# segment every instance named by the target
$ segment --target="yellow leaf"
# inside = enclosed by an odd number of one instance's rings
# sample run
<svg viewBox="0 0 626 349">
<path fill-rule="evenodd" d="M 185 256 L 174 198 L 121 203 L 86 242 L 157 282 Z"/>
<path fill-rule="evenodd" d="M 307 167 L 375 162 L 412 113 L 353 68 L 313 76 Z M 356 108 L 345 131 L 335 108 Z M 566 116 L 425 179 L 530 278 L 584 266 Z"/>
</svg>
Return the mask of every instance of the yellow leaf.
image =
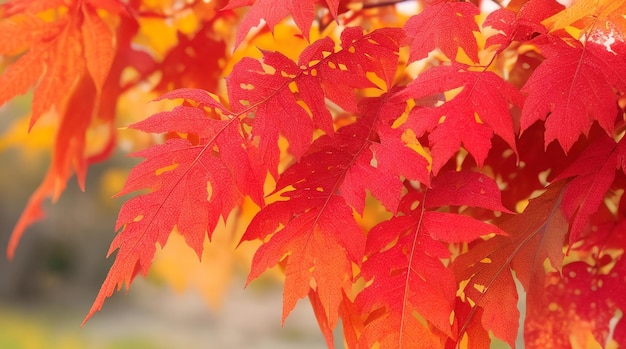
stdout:
<svg viewBox="0 0 626 349">
<path fill-rule="evenodd" d="M 612 29 L 619 31 L 623 37 L 626 33 L 626 20 L 623 16 L 626 11 L 626 0 L 577 0 L 571 6 L 560 12 L 544 20 L 542 23 L 552 32 L 562 29 L 572 33 L 568 27 L 574 27 L 581 29 L 581 33 L 590 30 L 610 31 Z"/>
</svg>

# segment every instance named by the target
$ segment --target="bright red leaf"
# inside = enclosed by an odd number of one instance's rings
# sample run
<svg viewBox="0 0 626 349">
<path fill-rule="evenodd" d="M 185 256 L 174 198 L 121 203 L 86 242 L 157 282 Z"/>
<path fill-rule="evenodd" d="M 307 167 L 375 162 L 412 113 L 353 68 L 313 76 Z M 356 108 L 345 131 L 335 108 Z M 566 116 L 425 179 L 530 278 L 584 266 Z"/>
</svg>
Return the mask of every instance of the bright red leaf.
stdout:
<svg viewBox="0 0 626 349">
<path fill-rule="evenodd" d="M 358 265 L 363 252 L 365 240 L 364 234 L 354 219 L 352 210 L 341 196 L 336 193 L 352 157 L 348 153 L 342 154 L 340 150 L 328 148 L 321 149 L 303 157 L 299 163 L 291 167 L 280 177 L 277 186 L 279 188 L 286 183 L 293 185 L 293 190 L 284 192 L 282 196 L 289 199 L 270 204 L 255 216 L 242 239 L 244 241 L 259 239 L 267 241 L 256 251 L 248 281 L 253 280 L 268 268 L 275 266 L 281 261 L 285 263 L 285 275 L 283 321 L 295 305 L 297 300 L 306 296 L 313 284 L 315 290 L 320 296 L 320 301 L 324 308 L 323 312 L 331 328 L 336 324 L 338 317 L 337 309 L 342 300 L 342 292 L 350 293 L 352 276 L 352 263 Z M 321 176 L 313 176 L 317 172 L 322 172 Z"/>
<path fill-rule="evenodd" d="M 578 158 L 555 179 L 573 178 L 567 189 L 563 199 L 563 209 L 569 218 L 570 222 L 569 237 L 570 243 L 574 243 L 582 237 L 584 232 L 588 233 L 590 216 L 598 210 L 611 186 L 614 181 L 617 169 L 626 173 L 626 143 L 623 139 L 618 143 L 604 135 L 589 146 Z"/>
<path fill-rule="evenodd" d="M 442 167 L 458 150 L 463 145 L 481 167 L 491 147 L 491 139 L 494 133 L 504 139 L 512 149 L 516 150 L 513 128 L 513 119 L 510 112 L 510 105 L 521 107 L 523 103 L 523 98 L 519 91 L 492 72 L 473 71 L 465 65 L 454 64 L 449 66 L 442 66 L 431 68 L 419 76 L 393 98 L 402 101 L 411 98 L 417 100 L 432 96 L 438 96 L 443 99 L 443 93 L 459 88 L 463 89 L 453 98 L 436 107 L 415 107 L 405 125 L 419 137 L 427 134 L 432 151 L 433 161 L 433 173 L 437 174 Z"/>
<path fill-rule="evenodd" d="M 336 51 L 334 41 L 327 37 L 314 43 L 301 54 L 297 64 L 278 52 L 264 52 L 263 64 L 257 60 L 246 58 L 236 65 L 227 80 L 229 96 L 233 110 L 241 114 L 253 112 L 252 137 L 259 137 L 259 149 L 265 163 L 272 174 L 276 177 L 279 158 L 278 137 L 282 134 L 289 143 L 289 152 L 298 158 L 304 154 L 311 142 L 314 128 L 320 129 L 330 135 L 333 131 L 331 116 L 326 106 L 325 96 L 348 111 L 357 112 L 355 89 L 376 86 L 365 77 L 365 73 L 373 73 L 392 84 L 388 77 L 393 77 L 397 67 L 397 54 L 402 33 L 399 29 L 383 29 L 364 35 L 362 28 L 347 28 L 341 35 L 341 49 Z M 264 65 L 271 67 L 275 72 L 266 72 Z"/>
<path fill-rule="evenodd" d="M 539 46 L 546 59 L 533 73 L 521 91 L 528 95 L 521 117 L 521 130 L 525 130 L 538 120 L 545 120 L 545 146 L 556 139 L 566 152 L 570 150 L 581 134 L 587 135 L 595 120 L 608 134 L 612 134 L 617 113 L 617 96 L 614 89 L 626 90 L 626 64 L 624 60 L 608 51 L 602 46 L 589 42 L 584 45 L 577 41 L 567 41 L 552 36 L 541 40 L 546 42 Z"/>
<path fill-rule="evenodd" d="M 478 63 L 478 47 L 473 32 L 480 32 L 479 28 L 474 17 L 480 14 L 480 10 L 472 2 L 443 2 L 427 7 L 420 13 L 410 18 L 403 27 L 410 41 L 410 50 L 409 63 L 426 57 L 432 51 L 438 48 L 451 60 L 455 62 L 459 48 L 463 50 L 471 60 Z"/>
<path fill-rule="evenodd" d="M 525 3 L 520 10 L 516 13 L 505 8 L 499 9 L 489 14 L 482 26 L 485 27 L 490 27 L 499 31 L 499 33 L 488 38 L 485 46 L 499 45 L 498 52 L 500 52 L 509 46 L 513 41 L 517 41 L 521 43 L 531 40 L 534 36 L 547 33 L 547 29 L 541 24 L 542 20 L 564 9 L 564 6 L 560 4 L 555 0 L 530 0 Z"/>
<path fill-rule="evenodd" d="M 361 340 L 363 347 L 370 347 L 377 341 L 384 347 L 438 347 L 437 343 L 445 338 L 435 338 L 413 313 L 418 313 L 445 335 L 455 340 L 454 328 L 458 325 L 449 321 L 455 305 L 456 288 L 453 273 L 441 261 L 451 258 L 451 253 L 442 242 L 455 243 L 472 241 L 484 235 L 505 233 L 497 227 L 464 215 L 435 211 L 436 208 L 451 205 L 464 205 L 508 212 L 499 202 L 499 193 L 494 193 L 495 183 L 488 177 L 469 172 L 451 172 L 442 174 L 442 182 L 436 176 L 431 188 L 420 192 L 413 190 L 404 199 L 401 210 L 406 216 L 397 216 L 374 227 L 368 234 L 366 253 L 367 258 L 362 267 L 362 276 L 367 280 L 373 280 L 373 284 L 358 294 L 356 301 L 364 314 L 375 313 L 380 314 L 366 323 Z M 449 181 L 466 187 L 465 195 L 450 195 Z M 487 192 L 496 196 L 486 200 Z M 384 313 L 376 312 L 383 307 Z"/>
<path fill-rule="evenodd" d="M 341 303 L 342 293 L 349 294 L 352 277 L 352 264 L 359 265 L 363 254 L 365 235 L 356 223 L 351 208 L 362 214 L 366 188 L 393 212 L 397 208 L 403 188 L 400 175 L 372 166 L 373 155 L 372 150 L 375 127 L 380 114 L 366 114 L 355 123 L 342 127 L 336 134 L 323 136 L 316 140 L 299 162 L 286 170 L 280 177 L 276 186 L 276 192 L 280 192 L 290 187 L 294 188 L 281 193 L 281 197 L 288 199 L 270 204 L 255 217 L 241 241 L 272 238 L 261 246 L 255 255 L 249 281 L 257 277 L 266 269 L 284 260 L 286 277 L 285 286 L 283 320 L 293 308 L 297 300 L 307 295 L 311 284 L 315 284 L 314 291 L 324 308 L 318 312 L 326 315 L 328 326 L 334 327 L 338 319 L 337 306 Z M 422 157 L 424 175 L 419 176 L 427 180 L 426 163 Z M 414 152 L 412 158 L 421 159 Z M 368 111 L 373 109 L 364 107 Z"/>
</svg>

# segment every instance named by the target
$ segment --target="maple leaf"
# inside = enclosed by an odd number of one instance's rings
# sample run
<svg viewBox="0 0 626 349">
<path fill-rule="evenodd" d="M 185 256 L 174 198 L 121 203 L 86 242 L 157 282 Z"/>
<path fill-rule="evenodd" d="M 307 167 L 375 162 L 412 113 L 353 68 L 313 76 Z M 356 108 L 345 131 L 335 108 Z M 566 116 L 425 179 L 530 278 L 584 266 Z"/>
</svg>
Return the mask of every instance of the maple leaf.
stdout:
<svg viewBox="0 0 626 349">
<path fill-rule="evenodd" d="M 590 342 L 589 337 L 593 337 L 597 342 L 611 345 L 614 340 L 620 347 L 626 343 L 626 330 L 623 319 L 617 319 L 615 314 L 626 308 L 626 303 L 621 295 L 624 284 L 624 275 L 625 267 L 623 254 L 619 253 L 626 240 L 626 225 L 623 199 L 617 213 L 606 209 L 607 221 L 597 227 L 593 235 L 586 236 L 583 244 L 577 244 L 570 249 L 570 255 L 577 255 L 585 261 L 578 260 L 565 265 L 561 274 L 557 273 L 546 274 L 546 290 L 537 308 L 529 316 L 525 325 L 525 339 L 528 347 L 542 347 L 547 341 L 563 347 L 573 346 Z"/>
<path fill-rule="evenodd" d="M 328 98 L 349 112 L 357 112 L 357 106 L 356 99 L 352 98 L 352 89 L 357 88 L 374 87 L 375 85 L 365 76 L 371 72 L 387 84 L 381 88 L 391 88 L 398 65 L 399 48 L 404 38 L 404 32 L 398 28 L 381 28 L 364 35 L 362 29 L 358 27 L 348 27 L 342 31 L 340 39 L 342 50 L 335 53 L 333 41 L 326 39 L 318 40 L 303 51 L 298 61 L 299 66 L 307 66 L 310 74 L 319 76 L 321 84 Z"/>
<path fill-rule="evenodd" d="M 238 28 L 235 43 L 237 47 L 245 38 L 250 29 L 259 25 L 263 19 L 271 31 L 283 19 L 289 15 L 292 16 L 296 24 L 308 40 L 311 24 L 315 16 L 315 5 L 319 2 L 316 0 L 230 0 L 224 9 L 232 9 L 247 6 L 252 6 L 248 11 Z M 325 0 L 326 5 L 333 17 L 336 17 L 340 1 L 338 0 Z"/>
<path fill-rule="evenodd" d="M 521 107 L 523 103 L 523 96 L 514 87 L 492 72 L 477 72 L 462 64 L 454 64 L 449 66 L 441 66 L 430 69 L 420 75 L 403 90 L 393 97 L 401 101 L 411 98 L 416 99 L 439 95 L 447 91 L 463 88 L 456 96 L 437 107 L 416 107 L 412 111 L 404 127 L 411 129 L 418 138 L 428 133 L 433 159 L 433 173 L 437 174 L 443 166 L 459 149 L 462 144 L 481 167 L 491 147 L 491 139 L 494 133 L 503 138 L 516 153 L 515 138 L 513 130 L 513 121 L 509 109 L 510 104 Z"/>
<path fill-rule="evenodd" d="M 498 33 L 489 37 L 485 43 L 485 47 L 489 47 L 493 45 L 498 45 L 497 53 L 507 48 L 513 41 L 525 42 L 538 35 L 546 34 L 547 30 L 541 23 L 542 20 L 564 9 L 564 6 L 553 0 L 531 0 L 526 2 L 518 12 L 515 12 L 505 8 L 499 9 L 489 14 L 482 25 L 484 27 L 490 27 L 498 31 Z"/>
<path fill-rule="evenodd" d="M 405 23 L 404 28 L 410 41 L 409 45 L 410 49 L 409 63 L 426 57 L 432 51 L 438 47 L 451 61 L 456 59 L 459 48 L 463 49 L 466 55 L 474 62 L 478 62 L 478 49 L 476 39 L 472 33 L 480 31 L 474 16 L 480 15 L 480 10 L 473 3 L 465 2 L 443 2 L 427 7 L 420 13 L 412 17 Z"/>
<path fill-rule="evenodd" d="M 13 15 L 0 25 L 8 29 L 0 34 L 0 54 L 6 53 L 15 54 L 18 49 L 28 49 L 28 52 L 23 55 L 0 75 L 0 106 L 17 95 L 25 93 L 31 86 L 36 85 L 32 103 L 31 128 L 40 117 L 54 106 L 61 109 L 68 91 L 77 83 L 86 68 L 94 79 L 97 90 L 100 91 L 112 63 L 114 50 L 112 33 L 96 12 L 98 5 L 88 1 L 70 5 L 78 8 L 78 12 L 68 10 L 66 14 L 49 23 L 38 18 L 37 13 L 60 6 L 66 6 L 64 2 L 52 1 L 37 1 L 10 8 L 7 12 Z"/>
<path fill-rule="evenodd" d="M 85 77 L 80 80 L 76 89 L 71 93 L 69 101 L 73 108 L 62 111 L 62 116 L 58 130 L 55 136 L 54 145 L 55 150 L 52 155 L 51 164 L 43 181 L 31 196 L 12 232 L 7 248 L 7 259 L 12 259 L 21 237 L 27 227 L 45 216 L 40 204 L 51 195 L 53 201 L 58 200 L 69 178 L 76 172 L 80 186 L 84 191 L 87 167 L 87 160 L 84 153 L 84 149 L 86 141 L 85 135 L 93 116 L 93 104 L 96 98 L 96 92 L 94 83 L 89 77 Z"/>
<path fill-rule="evenodd" d="M 564 256 L 563 249 L 565 236 L 567 232 L 567 220 L 560 207 L 563 197 L 565 182 L 561 181 L 550 185 L 542 195 L 530 201 L 523 213 L 501 219 L 497 225 L 511 236 L 496 236 L 485 241 L 478 241 L 469 245 L 469 251 L 461 255 L 453 261 L 452 268 L 459 282 L 469 280 L 468 285 L 463 290 L 465 297 L 477 306 L 463 318 L 459 319 L 462 324 L 459 331 L 461 337 L 471 326 L 476 326 L 478 307 L 482 309 L 480 321 L 485 331 L 492 331 L 495 336 L 514 346 L 518 328 L 519 314 L 517 307 L 518 296 L 512 274 L 512 270 L 527 292 L 527 301 L 531 310 L 542 295 L 544 275 L 544 263 L 547 258 L 552 266 L 560 272 Z"/>
<path fill-rule="evenodd" d="M 264 60 L 268 65 L 277 67 L 277 74 L 267 74 L 259 61 L 249 58 L 244 58 L 234 67 L 233 71 L 227 78 L 229 97 L 235 111 L 243 112 L 254 112 L 254 126 L 250 135 L 260 138 L 259 149 L 263 157 L 263 162 L 267 164 L 273 175 L 277 177 L 277 170 L 280 154 L 276 145 L 280 134 L 284 135 L 289 142 L 289 151 L 297 157 L 302 156 L 310 144 L 314 128 L 318 127 L 326 132 L 332 132 L 331 117 L 324 103 L 324 94 L 315 78 L 301 73 L 300 68 L 291 60 L 279 53 L 264 52 Z M 316 113 L 310 115 L 307 109 L 300 104 L 299 100 Z M 296 83 L 297 93 L 292 92 L 288 85 Z"/>
<path fill-rule="evenodd" d="M 584 45 L 577 41 L 566 42 L 558 37 L 548 35 L 536 39 L 543 42 L 539 47 L 546 60 L 537 67 L 524 86 L 521 92 L 528 95 L 521 116 L 521 128 L 522 132 L 539 120 L 545 120 L 545 146 L 556 139 L 565 151 L 569 151 L 581 134 L 587 135 L 594 121 L 598 122 L 608 135 L 612 134 L 617 113 L 617 96 L 613 89 L 622 91 L 626 90 L 626 63 L 620 57 L 609 52 L 602 46 L 589 42 Z"/>
<path fill-rule="evenodd" d="M 227 77 L 227 86 L 232 107 L 235 112 L 242 114 L 250 114 L 252 125 L 251 136 L 259 138 L 259 149 L 265 163 L 272 174 L 276 177 L 279 158 L 279 150 L 277 146 L 279 135 L 283 135 L 289 143 L 289 151 L 297 158 L 303 155 L 310 145 L 314 129 L 318 128 L 329 134 L 333 133 L 332 118 L 326 106 L 325 96 L 348 111 L 358 111 L 354 89 L 376 86 L 364 76 L 368 72 L 374 73 L 387 81 L 393 76 L 397 68 L 397 54 L 403 31 L 396 28 L 377 30 L 364 36 L 362 28 L 346 28 L 341 34 L 341 50 L 335 52 L 335 43 L 329 38 L 319 40 L 312 44 L 301 54 L 297 64 L 280 53 L 263 51 L 263 63 L 250 58 L 244 58 L 233 68 L 233 72 Z"/>
<path fill-rule="evenodd" d="M 384 120 L 390 115 L 398 115 L 398 105 L 389 102 L 389 93 L 380 97 L 361 100 L 360 107 L 362 114 L 358 127 L 347 128 L 330 139 L 322 139 L 317 146 L 321 148 L 329 146 L 351 154 L 358 154 L 351 161 L 339 190 L 349 205 L 362 215 L 364 210 L 366 190 L 370 191 L 374 197 L 378 199 L 389 212 L 396 213 L 404 187 L 401 179 L 415 180 L 426 185 L 430 185 L 429 163 L 425 157 L 410 147 L 410 144 L 404 142 L 400 131 L 386 125 Z M 354 142 L 358 139 L 366 141 L 361 144 Z M 365 126 L 370 122 L 372 126 Z"/>
<path fill-rule="evenodd" d="M 596 212 L 603 201 L 607 192 L 613 183 L 616 176 L 616 170 L 620 169 L 626 174 L 626 143 L 623 139 L 618 143 L 604 134 L 588 146 L 582 154 L 569 166 L 554 179 L 556 180 L 571 178 L 571 182 L 564 195 L 562 208 L 570 219 L 569 240 L 571 244 L 578 241 L 589 224 L 590 216 Z"/>
<path fill-rule="evenodd" d="M 622 14 L 626 12 L 626 1 L 622 0 L 617 1 L 613 0 L 596 0 L 592 1 L 575 1 L 572 5 L 565 9 L 544 20 L 543 23 L 552 32 L 567 28 L 569 26 L 574 26 L 581 29 L 583 33 L 591 29 L 590 37 L 598 36 L 604 39 L 619 37 L 623 38 L 626 34 L 626 20 Z M 596 42 L 600 45 L 604 42 Z"/>
<path fill-rule="evenodd" d="M 10 259 L 25 228 L 45 215 L 39 205 L 48 197 L 57 200 L 75 171 L 79 186 L 83 191 L 88 164 L 98 160 L 113 148 L 113 138 L 104 146 L 101 154 L 93 154 L 86 147 L 86 133 L 96 118 L 112 126 L 112 115 L 110 106 L 100 103 L 103 97 L 115 95 L 113 91 L 103 94 L 102 87 L 109 73 L 115 52 L 113 35 L 108 25 L 104 23 L 97 11 L 102 8 L 114 15 L 128 15 L 123 5 L 115 1 L 86 1 L 67 3 L 62 1 L 38 0 L 39 1 L 9 2 L 2 5 L 0 28 L 0 54 L 15 55 L 22 53 L 0 76 L 0 105 L 34 86 L 29 131 L 43 114 L 54 111 L 59 121 L 55 139 L 51 165 L 43 181 L 30 198 L 12 233 L 7 255 Z M 57 15 L 49 19 L 44 12 L 55 8 Z"/>
<path fill-rule="evenodd" d="M 118 249 L 115 261 L 108 274 L 85 321 L 101 308 L 104 300 L 125 283 L 129 285 L 138 272 L 146 275 L 155 252 L 157 243 L 164 246 L 170 233 L 175 229 L 185 237 L 185 241 L 200 257 L 205 236 L 210 237 L 220 218 L 226 219 L 234 207 L 238 206 L 243 195 L 249 195 L 258 204 L 262 204 L 262 182 L 257 178 L 262 178 L 255 162 L 249 159 L 252 153 L 246 152 L 247 142 L 243 139 L 238 118 L 228 118 L 229 113 L 214 98 L 199 90 L 188 89 L 175 91 L 160 97 L 169 99 L 184 98 L 197 103 L 197 107 L 180 106 L 168 112 L 161 112 L 130 127 L 146 132 L 168 132 L 195 133 L 199 138 L 199 144 L 193 144 L 187 139 L 175 138 L 132 155 L 145 158 L 143 162 L 133 168 L 124 187 L 118 195 L 124 195 L 138 190 L 149 189 L 148 193 L 131 198 L 122 206 L 116 224 L 116 230 L 123 229 L 112 242 L 108 255 Z"/>
<path fill-rule="evenodd" d="M 277 182 L 275 192 L 280 192 L 290 187 L 294 189 L 280 193 L 287 200 L 274 202 L 263 209 L 252 221 L 241 241 L 259 240 L 266 241 L 255 254 L 248 282 L 256 278 L 266 269 L 284 261 L 286 278 L 284 296 L 283 320 L 293 308 L 297 300 L 307 295 L 311 284 L 323 308 L 315 311 L 325 315 L 327 327 L 334 328 L 338 317 L 338 307 L 342 300 L 342 292 L 349 294 L 352 276 L 351 262 L 359 266 L 365 243 L 364 234 L 353 218 L 352 207 L 362 214 L 365 198 L 365 189 L 369 190 L 391 210 L 395 210 L 403 190 L 400 174 L 372 166 L 373 154 L 371 147 L 374 127 L 380 114 L 371 112 L 358 119 L 356 123 L 341 127 L 334 136 L 325 135 L 317 139 L 302 158 L 283 173 Z M 383 97 L 364 102 L 364 110 L 375 110 L 369 105 L 384 103 Z M 425 159 L 421 158 L 423 172 L 418 177 L 428 181 Z M 378 149 L 377 155 L 386 152 L 388 148 Z M 419 160 L 419 156 L 414 152 L 412 158 Z"/>
<path fill-rule="evenodd" d="M 502 230 L 495 226 L 464 215 L 437 211 L 438 208 L 450 205 L 464 205 L 509 212 L 499 201 L 499 191 L 495 182 L 488 177 L 474 172 L 462 172 L 445 172 L 433 179 L 432 189 L 426 189 L 422 192 L 414 190 L 405 196 L 400 210 L 405 216 L 397 216 L 376 226 L 369 232 L 366 247 L 366 259 L 361 268 L 361 275 L 367 280 L 373 279 L 373 283 L 357 295 L 356 303 L 364 314 L 373 313 L 380 307 L 387 308 L 383 314 L 366 323 L 361 339 L 364 347 L 370 347 L 377 341 L 384 347 L 440 347 L 438 339 L 413 315 L 415 311 L 445 335 L 455 340 L 449 317 L 455 304 L 456 283 L 452 272 L 441 261 L 451 257 L 451 253 L 442 242 L 449 243 L 468 242 L 492 233 L 505 234 Z M 452 188 L 464 188 L 459 192 Z"/>
<path fill-rule="evenodd" d="M 337 309 L 342 299 L 342 290 L 351 291 L 352 263 L 359 264 L 363 253 L 365 239 L 362 231 L 355 221 L 351 210 L 342 197 L 328 192 L 333 188 L 321 183 L 309 183 L 305 180 L 302 184 L 295 186 L 297 191 L 309 189 L 312 196 L 292 197 L 287 201 L 279 201 L 269 205 L 258 213 L 249 226 L 241 241 L 270 238 L 257 250 L 252 263 L 252 268 L 248 278 L 248 283 L 268 268 L 276 265 L 283 260 L 285 264 L 285 280 L 283 298 L 283 322 L 298 300 L 307 295 L 312 283 L 320 298 L 329 327 L 334 327 L 338 318 Z"/>
</svg>

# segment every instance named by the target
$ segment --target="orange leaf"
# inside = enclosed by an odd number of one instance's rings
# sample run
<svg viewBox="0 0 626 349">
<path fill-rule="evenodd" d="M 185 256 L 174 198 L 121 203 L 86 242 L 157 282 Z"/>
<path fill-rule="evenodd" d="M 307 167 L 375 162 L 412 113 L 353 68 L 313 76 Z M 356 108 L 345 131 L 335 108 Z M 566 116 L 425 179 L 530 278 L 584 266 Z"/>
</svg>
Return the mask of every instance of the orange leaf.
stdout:
<svg viewBox="0 0 626 349">
<path fill-rule="evenodd" d="M 574 2 L 571 6 L 560 12 L 544 20 L 542 23 L 552 31 L 556 31 L 561 29 L 565 29 L 569 26 L 575 26 L 581 29 L 608 30 L 608 34 L 612 28 L 620 31 L 622 36 L 626 34 L 626 20 L 623 15 L 626 11 L 626 0 L 594 0 L 588 1 L 579 0 Z"/>
<path fill-rule="evenodd" d="M 83 40 L 84 50 L 87 68 L 94 80 L 97 90 L 100 92 L 107 77 L 114 58 L 113 35 L 108 27 L 92 7 L 84 5 L 82 11 L 84 18 L 81 28 L 83 36 Z"/>
</svg>

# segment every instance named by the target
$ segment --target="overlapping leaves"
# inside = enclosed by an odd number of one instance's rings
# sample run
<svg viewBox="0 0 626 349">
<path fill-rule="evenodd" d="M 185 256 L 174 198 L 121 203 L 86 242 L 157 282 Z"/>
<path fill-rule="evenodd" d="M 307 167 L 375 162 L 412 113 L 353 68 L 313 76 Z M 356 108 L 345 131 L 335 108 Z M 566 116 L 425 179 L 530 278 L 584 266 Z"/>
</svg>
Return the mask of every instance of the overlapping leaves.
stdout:
<svg viewBox="0 0 626 349">
<path fill-rule="evenodd" d="M 246 194 L 263 207 L 262 191 L 266 170 L 276 176 L 279 158 L 278 137 L 282 134 L 289 143 L 289 151 L 298 158 L 302 156 L 313 135 L 314 128 L 334 135 L 329 113 L 325 108 L 324 94 L 332 101 L 338 94 L 335 90 L 350 91 L 350 95 L 337 102 L 347 105 L 356 104 L 353 89 L 374 86 L 371 82 L 357 73 L 370 72 L 382 77 L 393 76 L 390 65 L 379 64 L 397 57 L 402 31 L 392 29 L 376 31 L 364 36 L 360 28 L 348 28 L 342 35 L 341 49 L 336 52 L 332 39 L 320 40 L 301 55 L 300 66 L 276 52 L 266 52 L 263 63 L 249 59 L 241 60 L 227 80 L 232 111 L 201 90 L 185 89 L 166 94 L 163 98 L 183 98 L 193 103 L 193 107 L 183 105 L 171 111 L 157 114 L 133 127 L 145 132 L 186 134 L 183 139 L 175 138 L 135 155 L 147 159 L 134 169 L 120 195 L 143 189 L 149 189 L 149 193 L 130 199 L 121 209 L 117 224 L 118 229 L 123 229 L 111 246 L 109 253 L 118 250 L 116 259 L 88 316 L 100 309 L 105 298 L 125 282 L 129 284 L 139 271 L 146 275 L 158 242 L 162 247 L 174 228 L 185 237 L 188 244 L 200 255 L 205 234 L 209 237 L 221 216 L 224 220 Z M 302 273 L 318 254 L 327 257 L 328 247 L 339 246 L 352 251 L 350 259 L 356 262 L 363 253 L 353 246 L 354 241 L 336 244 L 325 235 L 352 221 L 353 231 L 360 230 L 351 218 L 351 209 L 333 195 L 335 180 L 330 187 L 324 187 L 326 198 L 319 212 L 308 208 L 316 205 L 307 200 L 299 205 L 288 203 L 293 211 L 275 208 L 279 203 L 270 206 L 258 216 L 270 215 L 273 220 L 262 223 L 281 222 L 285 225 L 296 212 L 299 218 L 276 237 L 287 240 L 274 252 L 266 252 L 279 262 L 283 255 L 321 233 L 310 246 L 313 250 L 302 249 L 291 258 L 292 262 L 300 258 L 292 273 Z M 308 281 L 301 276 L 286 286 L 295 299 L 308 293 Z M 260 271 L 272 265 L 272 260 L 254 263 Z M 329 84 L 337 75 L 349 80 L 346 84 Z M 247 235 L 261 238 L 272 231 L 258 231 Z M 295 185 L 291 180 L 278 181 L 279 186 Z M 377 48 L 376 52 L 356 51 L 362 47 Z M 286 313 L 296 304 L 286 300 Z M 343 250 L 336 250 L 333 258 L 340 262 L 339 257 Z M 324 276 L 334 271 L 319 268 Z M 331 219 L 333 211 L 343 218 Z M 322 288 L 327 286 L 318 276 L 318 282 Z M 269 243 L 257 255 L 273 246 Z M 245 82 L 241 80 L 245 73 L 248 78 Z M 302 170 L 293 170 L 298 177 Z M 396 205 L 401 193 L 396 193 Z M 321 116 L 318 110 L 326 110 Z"/>
<path fill-rule="evenodd" d="M 577 323 L 582 323 L 595 341 L 625 345 L 624 321 L 607 315 L 625 311 L 623 302 L 608 291 L 623 284 L 624 175 L 626 168 L 624 97 L 626 90 L 623 32 L 623 2 L 596 1 L 594 7 L 577 0 L 567 10 L 553 0 L 511 1 L 508 7 L 494 12 L 479 26 L 480 8 L 469 2 L 423 1 L 421 11 L 396 27 L 368 31 L 360 27 L 341 28 L 338 40 L 327 36 L 308 45 L 294 62 L 279 51 L 263 50 L 261 60 L 242 58 L 226 79 L 226 99 L 197 89 L 176 90 L 161 98 L 185 100 L 181 105 L 130 126 L 144 132 L 166 134 L 164 143 L 133 154 L 145 160 L 134 168 L 119 196 L 140 191 L 122 207 L 109 254 L 117 251 L 116 259 L 88 316 L 92 316 L 113 291 L 149 269 L 157 244 L 163 246 L 172 232 L 180 233 L 199 256 L 205 239 L 248 195 L 260 208 L 241 241 L 260 240 L 262 244 L 254 258 L 249 282 L 274 266 L 285 272 L 283 320 L 302 297 L 308 296 L 328 345 L 333 346 L 333 328 L 341 321 L 349 347 L 453 347 L 467 343 L 474 348 L 488 347 L 491 334 L 515 346 L 519 323 L 517 279 L 525 292 L 527 308 L 525 326 L 527 347 L 540 347 L 553 336 L 555 345 L 566 346 L 575 342 L 571 337 Z M 55 158 L 53 168 L 67 180 L 73 165 L 82 181 L 86 170 L 84 135 L 98 102 L 105 96 L 109 69 L 114 66 L 113 35 L 102 13 L 122 16 L 124 6 L 116 1 L 38 1 L 9 2 L 0 8 L 0 53 L 17 57 L 0 78 L 0 104 L 34 86 L 32 124 L 48 111 L 60 109 L 63 115 L 56 147 L 68 149 L 68 155 Z M 264 21 L 271 31 L 289 14 L 307 39 L 315 17 L 354 18 L 364 13 L 349 5 L 368 7 L 386 6 L 381 2 L 231 0 L 224 11 L 250 6 L 237 31 L 234 47 L 242 44 L 249 30 Z M 180 58 L 203 61 L 196 50 L 205 38 L 221 52 L 227 49 L 207 23 L 191 39 L 183 36 L 161 65 L 134 51 L 134 66 L 142 79 L 155 69 L 171 76 L 179 68 L 165 63 Z M 18 225 L 18 231 L 40 215 L 39 202 L 53 190 L 58 196 L 57 177 L 50 176 Z M 369 206 L 378 206 L 385 214 L 366 223 Z M 187 80 L 181 77 L 162 80 L 159 91 Z M 218 88 L 214 73 L 209 81 L 191 80 L 194 85 Z M 565 321 L 571 328 L 538 327 L 539 323 Z M 143 72 L 136 61 L 149 61 L 151 68 Z M 43 13 L 52 8 L 64 9 L 52 17 Z M 119 63 L 115 76 L 121 76 L 125 64 Z M 225 64 L 213 56 L 212 68 Z M 275 182 L 269 193 L 262 190 Z"/>
</svg>

